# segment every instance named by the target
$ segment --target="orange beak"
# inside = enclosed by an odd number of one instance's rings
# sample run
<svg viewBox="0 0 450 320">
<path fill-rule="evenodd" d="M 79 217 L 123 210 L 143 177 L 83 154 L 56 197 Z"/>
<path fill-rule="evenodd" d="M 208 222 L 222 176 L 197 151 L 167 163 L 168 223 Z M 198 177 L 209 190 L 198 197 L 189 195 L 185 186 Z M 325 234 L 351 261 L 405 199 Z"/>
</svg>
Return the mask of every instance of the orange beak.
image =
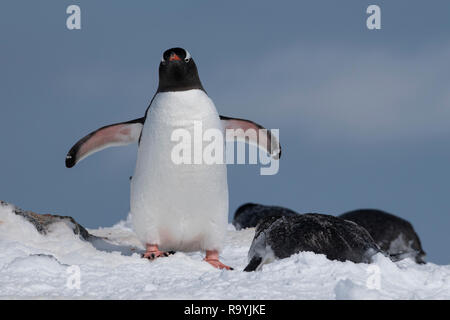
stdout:
<svg viewBox="0 0 450 320">
<path fill-rule="evenodd" d="M 175 61 L 173 60 L 180 61 L 181 61 L 180 57 L 174 53 L 172 53 L 169 58 L 169 61 Z"/>
</svg>

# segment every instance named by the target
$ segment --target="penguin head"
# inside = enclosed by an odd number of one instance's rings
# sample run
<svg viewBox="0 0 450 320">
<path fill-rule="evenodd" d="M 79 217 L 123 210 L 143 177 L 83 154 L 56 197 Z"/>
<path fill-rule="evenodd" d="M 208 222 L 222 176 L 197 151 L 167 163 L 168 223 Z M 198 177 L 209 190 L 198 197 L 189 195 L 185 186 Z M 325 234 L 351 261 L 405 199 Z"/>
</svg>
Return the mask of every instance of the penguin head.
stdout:
<svg viewBox="0 0 450 320">
<path fill-rule="evenodd" d="M 159 68 L 159 83 L 158 92 L 181 91 L 196 89 L 204 90 L 199 77 L 196 65 L 189 52 L 182 48 L 172 48 L 164 51 Z"/>
</svg>

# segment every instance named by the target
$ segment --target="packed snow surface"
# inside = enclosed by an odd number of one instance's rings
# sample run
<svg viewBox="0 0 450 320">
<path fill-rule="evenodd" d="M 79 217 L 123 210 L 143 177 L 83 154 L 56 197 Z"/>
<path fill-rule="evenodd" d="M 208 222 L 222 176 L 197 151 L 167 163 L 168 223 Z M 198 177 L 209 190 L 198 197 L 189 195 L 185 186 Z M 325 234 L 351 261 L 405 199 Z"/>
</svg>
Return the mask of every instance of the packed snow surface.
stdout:
<svg viewBox="0 0 450 320">
<path fill-rule="evenodd" d="M 247 255 L 254 233 L 254 228 L 236 231 L 233 226 L 229 226 L 222 256 L 223 263 L 234 267 L 235 271 L 224 271 L 215 269 L 202 260 L 204 254 L 179 252 L 172 256 L 151 262 L 139 256 L 144 250 L 126 221 L 112 227 L 89 230 L 93 234 L 101 238 L 89 242 L 81 240 L 65 223 L 54 224 L 47 235 L 39 234 L 31 223 L 13 213 L 10 206 L 0 206 L 0 297 L 4 299 L 13 298 L 67 298 L 102 299 L 450 299 L 450 265 L 442 266 L 431 263 L 419 265 L 408 259 L 395 263 L 380 254 L 375 257 L 375 262 L 371 264 L 356 264 L 352 262 L 329 261 L 324 255 L 305 252 L 265 265 L 260 272 L 241 272 L 247 263 Z"/>
</svg>

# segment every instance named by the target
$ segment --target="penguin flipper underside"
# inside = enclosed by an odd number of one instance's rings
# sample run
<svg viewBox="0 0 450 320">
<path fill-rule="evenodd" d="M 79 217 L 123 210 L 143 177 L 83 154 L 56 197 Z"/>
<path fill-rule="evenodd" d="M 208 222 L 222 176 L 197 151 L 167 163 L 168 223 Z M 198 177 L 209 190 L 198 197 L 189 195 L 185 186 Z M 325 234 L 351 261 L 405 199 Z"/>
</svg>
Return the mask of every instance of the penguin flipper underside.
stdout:
<svg viewBox="0 0 450 320">
<path fill-rule="evenodd" d="M 66 157 L 65 163 L 67 168 L 71 168 L 77 163 L 92 154 L 106 148 L 116 146 L 121 146 L 136 142 L 139 140 L 145 119 L 145 117 L 126 122 L 118 123 L 106 126 L 92 132 L 78 141 L 69 151 Z"/>
<path fill-rule="evenodd" d="M 229 129 L 234 130 L 232 135 L 226 134 L 226 140 L 233 142 L 234 140 L 242 142 L 247 142 L 261 148 L 271 155 L 275 159 L 279 159 L 281 155 L 281 147 L 279 143 L 278 138 L 270 131 L 266 129 L 260 125 L 252 121 L 238 118 L 233 118 L 220 115 L 221 121 L 225 130 Z M 250 134 L 249 129 L 254 131 L 257 134 Z"/>
</svg>

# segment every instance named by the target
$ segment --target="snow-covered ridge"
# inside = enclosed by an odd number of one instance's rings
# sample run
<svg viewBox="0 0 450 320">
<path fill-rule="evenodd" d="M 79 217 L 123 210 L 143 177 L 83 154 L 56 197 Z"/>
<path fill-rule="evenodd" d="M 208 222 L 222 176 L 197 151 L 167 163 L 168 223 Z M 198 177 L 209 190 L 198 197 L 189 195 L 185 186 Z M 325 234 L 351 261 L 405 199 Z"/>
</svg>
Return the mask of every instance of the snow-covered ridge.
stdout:
<svg viewBox="0 0 450 320">
<path fill-rule="evenodd" d="M 254 229 L 236 230 L 230 224 L 222 257 L 224 263 L 234 267 L 235 271 L 220 271 L 202 261 L 202 253 L 180 253 L 151 262 L 140 257 L 143 248 L 126 222 L 121 222 L 112 227 L 87 230 L 94 236 L 87 242 L 74 233 L 70 225 L 63 222 L 51 223 L 46 235 L 39 233 L 33 224 L 14 212 L 14 207 L 0 204 L 0 298 L 78 298 L 101 299 L 450 299 L 450 266 L 441 266 L 430 263 L 419 265 L 408 259 L 395 263 L 380 254 L 375 257 L 375 262 L 371 264 L 356 264 L 352 262 L 329 261 L 324 255 L 318 255 L 311 252 L 303 252 L 267 265 L 259 272 L 241 272 L 247 263 L 247 253 L 254 235 Z M 79 289 L 73 280 L 79 270 Z"/>
</svg>

